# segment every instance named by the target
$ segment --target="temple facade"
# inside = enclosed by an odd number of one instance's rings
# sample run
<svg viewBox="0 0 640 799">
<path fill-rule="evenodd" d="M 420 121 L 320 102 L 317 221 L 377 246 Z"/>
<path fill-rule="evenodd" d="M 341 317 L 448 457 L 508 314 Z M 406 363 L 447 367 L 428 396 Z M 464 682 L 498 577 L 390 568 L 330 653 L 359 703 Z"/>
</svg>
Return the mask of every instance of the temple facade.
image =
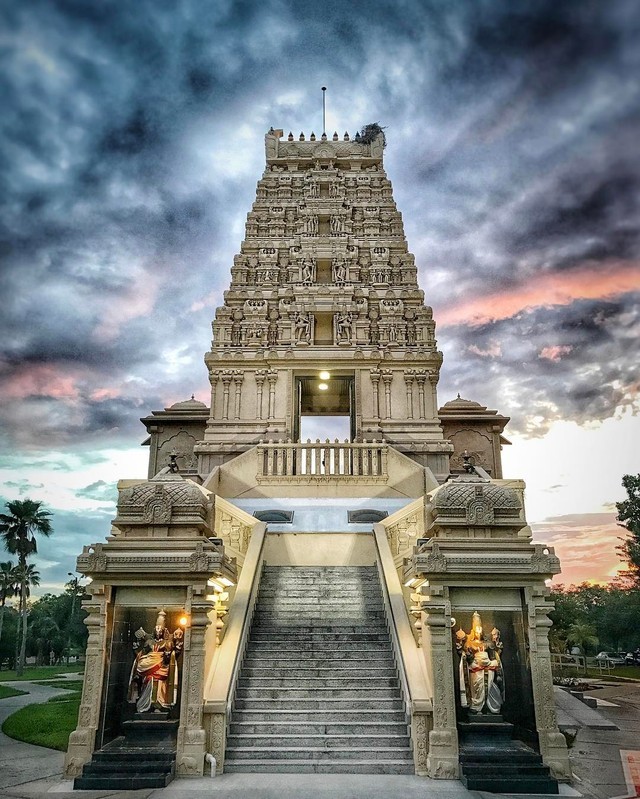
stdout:
<svg viewBox="0 0 640 799">
<path fill-rule="evenodd" d="M 272 129 L 265 136 L 266 163 L 221 307 L 214 314 L 211 349 L 204 355 L 212 392 L 207 403 L 192 398 L 144 417 L 150 451 L 148 479 L 121 482 L 112 533 L 107 542 L 84 547 L 77 569 L 91 578 L 87 664 L 78 729 L 71 736 L 65 771 L 81 787 L 101 787 L 99 760 L 123 764 L 136 747 L 166 754 L 148 772 L 163 785 L 174 774 L 199 776 L 214 760 L 218 771 L 407 773 L 465 781 L 470 787 L 497 788 L 486 776 L 486 741 L 499 748 L 506 764 L 522 758 L 528 777 L 512 770 L 497 789 L 536 788 L 548 792 L 570 776 L 566 746 L 555 719 L 548 637 L 548 579 L 560 569 L 552 548 L 531 543 L 520 480 L 502 478 L 501 454 L 507 417 L 460 396 L 439 408 L 436 391 L 442 361 L 431 308 L 426 304 L 383 162 L 385 134 L 374 124 L 355 137 L 294 137 Z M 127 787 L 143 787 L 129 773 Z"/>
</svg>

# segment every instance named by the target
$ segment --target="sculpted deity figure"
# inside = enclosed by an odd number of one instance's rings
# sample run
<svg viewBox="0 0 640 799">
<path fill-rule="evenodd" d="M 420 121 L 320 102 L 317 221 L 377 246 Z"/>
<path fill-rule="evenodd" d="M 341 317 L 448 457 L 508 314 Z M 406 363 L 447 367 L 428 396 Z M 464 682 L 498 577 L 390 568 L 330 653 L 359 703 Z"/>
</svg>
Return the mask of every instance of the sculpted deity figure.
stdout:
<svg viewBox="0 0 640 799">
<path fill-rule="evenodd" d="M 488 712 L 492 714 L 499 714 L 505 698 L 504 675 L 501 658 L 502 644 L 499 630 L 494 627 L 488 639 L 484 633 L 480 615 L 476 611 L 473 615 L 471 631 L 467 633 L 460 629 L 456 633 L 456 648 L 460 656 L 460 678 L 469 711 L 473 714 Z"/>
<path fill-rule="evenodd" d="M 353 321 L 353 317 L 351 312 L 345 313 L 338 313 L 335 318 L 336 330 L 336 338 L 338 343 L 351 340 Z"/>
<path fill-rule="evenodd" d="M 311 329 L 309 314 L 298 311 L 295 315 L 294 320 L 294 328 L 295 340 L 297 343 L 301 342 L 310 343 L 310 327 Z"/>
<path fill-rule="evenodd" d="M 133 647 L 136 654 L 129 681 L 128 701 L 135 704 L 138 712 L 160 709 L 167 709 L 177 702 L 178 674 L 177 657 L 182 653 L 184 632 L 179 627 L 172 635 L 165 625 L 166 613 L 160 610 L 153 633 L 149 634 L 141 627 L 135 632 L 135 640 Z"/>
<path fill-rule="evenodd" d="M 333 266 L 333 276 L 334 282 L 338 283 L 342 283 L 346 282 L 347 276 L 347 267 L 343 259 L 335 259 Z"/>
<path fill-rule="evenodd" d="M 313 261 L 309 257 L 302 262 L 301 272 L 302 282 L 306 284 L 311 284 L 314 280 L 315 265 Z"/>
</svg>

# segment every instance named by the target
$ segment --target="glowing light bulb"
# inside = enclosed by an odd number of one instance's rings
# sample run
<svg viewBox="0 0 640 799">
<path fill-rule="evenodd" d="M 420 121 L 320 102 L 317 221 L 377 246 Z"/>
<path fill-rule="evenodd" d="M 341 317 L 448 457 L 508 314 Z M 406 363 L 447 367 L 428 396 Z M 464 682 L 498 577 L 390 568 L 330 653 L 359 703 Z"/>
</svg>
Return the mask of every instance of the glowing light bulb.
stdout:
<svg viewBox="0 0 640 799">
<path fill-rule="evenodd" d="M 324 381 L 329 380 L 331 376 L 329 371 L 321 371 L 319 374 L 319 378 Z"/>
<path fill-rule="evenodd" d="M 186 616 L 182 616 L 179 620 L 179 625 L 185 627 L 186 627 L 188 623 L 188 619 Z"/>
<path fill-rule="evenodd" d="M 328 390 L 328 384 L 326 383 L 319 383 L 318 388 L 323 391 Z"/>
</svg>

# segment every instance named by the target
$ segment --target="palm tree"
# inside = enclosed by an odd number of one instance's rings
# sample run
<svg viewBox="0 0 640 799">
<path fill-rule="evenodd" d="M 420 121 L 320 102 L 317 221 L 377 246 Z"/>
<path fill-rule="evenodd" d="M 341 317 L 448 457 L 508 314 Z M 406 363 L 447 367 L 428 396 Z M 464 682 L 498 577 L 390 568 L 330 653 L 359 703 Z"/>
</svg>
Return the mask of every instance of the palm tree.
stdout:
<svg viewBox="0 0 640 799">
<path fill-rule="evenodd" d="M 20 622 L 22 626 L 22 641 L 17 666 L 17 675 L 21 676 L 24 670 L 26 655 L 28 581 L 27 559 L 37 552 L 37 534 L 48 536 L 53 532 L 50 519 L 51 513 L 43 509 L 41 502 L 26 499 L 12 501 L 5 504 L 9 514 L 0 514 L 0 536 L 3 540 L 5 546 L 10 553 L 18 555 L 18 568 L 20 572 Z"/>
<path fill-rule="evenodd" d="M 22 665 L 21 669 L 17 670 L 18 677 L 24 668 L 26 656 L 27 627 L 28 617 L 27 599 L 30 597 L 30 588 L 40 586 L 40 575 L 34 564 L 17 565 L 14 570 L 20 587 L 20 612 L 22 621 L 22 635 L 18 637 L 16 644 L 20 641 L 20 648 L 17 659 L 18 668 Z"/>
<path fill-rule="evenodd" d="M 586 651 L 588 647 L 597 646 L 599 642 L 596 632 L 596 628 L 592 625 L 585 622 L 577 622 L 569 626 L 567 638 L 569 642 L 578 646 L 583 654 L 584 658 L 584 674 L 587 675 L 587 666 Z"/>
<path fill-rule="evenodd" d="M 6 600 L 16 595 L 19 589 L 19 583 L 15 571 L 15 566 L 10 560 L 5 562 L 0 562 L 0 639 L 1 641 L 6 601 Z"/>
</svg>

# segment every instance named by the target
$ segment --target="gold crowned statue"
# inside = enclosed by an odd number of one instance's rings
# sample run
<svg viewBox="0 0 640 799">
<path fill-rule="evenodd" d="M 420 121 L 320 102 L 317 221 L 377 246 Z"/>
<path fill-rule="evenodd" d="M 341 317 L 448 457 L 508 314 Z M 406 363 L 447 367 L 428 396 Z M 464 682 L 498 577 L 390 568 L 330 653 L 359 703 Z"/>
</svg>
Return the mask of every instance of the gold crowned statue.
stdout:
<svg viewBox="0 0 640 799">
<path fill-rule="evenodd" d="M 476 611 L 473 615 L 471 631 L 467 633 L 461 629 L 456 632 L 456 648 L 460 656 L 460 673 L 461 693 L 464 686 L 463 703 L 474 714 L 485 712 L 499 714 L 505 698 L 504 679 L 501 657 L 503 645 L 500 638 L 500 631 L 494 627 L 488 640 L 483 631 L 480 614 Z"/>
<path fill-rule="evenodd" d="M 129 681 L 128 702 L 135 703 L 138 713 L 158 709 L 167 709 L 177 702 L 178 677 L 177 658 L 182 650 L 184 633 L 179 627 L 173 634 L 165 627 L 166 614 L 163 610 L 158 615 L 153 633 L 149 635 L 141 626 L 135 633 L 134 650 L 136 654 Z"/>
</svg>

